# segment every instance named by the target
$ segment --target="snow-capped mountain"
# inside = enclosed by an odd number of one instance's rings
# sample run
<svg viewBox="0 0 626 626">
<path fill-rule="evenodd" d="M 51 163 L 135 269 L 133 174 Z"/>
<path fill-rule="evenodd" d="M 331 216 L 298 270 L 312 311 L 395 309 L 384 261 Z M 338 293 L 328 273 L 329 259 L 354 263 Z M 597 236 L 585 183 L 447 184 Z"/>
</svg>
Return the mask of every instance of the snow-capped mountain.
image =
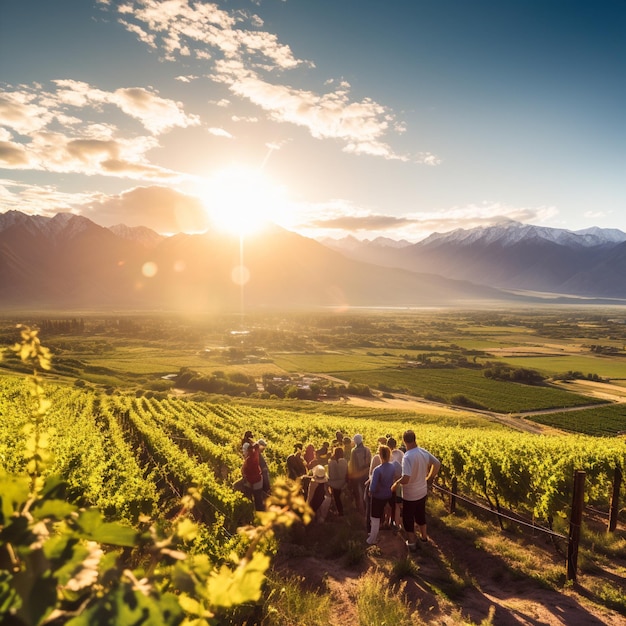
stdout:
<svg viewBox="0 0 626 626">
<path fill-rule="evenodd" d="M 578 232 L 513 224 L 434 235 L 416 245 L 384 239 L 362 242 L 352 238 L 341 254 L 318 242 L 277 227 L 246 242 L 246 263 L 251 275 L 246 287 L 246 303 L 266 307 L 355 306 L 478 306 L 482 303 L 548 301 L 519 291 L 552 293 L 556 302 L 558 294 L 567 294 L 569 303 L 595 297 L 597 302 L 626 298 L 626 234 L 614 230 L 594 229 Z M 85 217 L 64 213 L 53 217 L 29 216 L 14 210 L 0 215 L 0 301 L 4 307 L 87 307 L 180 308 L 218 311 L 241 305 L 241 291 L 231 280 L 231 271 L 241 252 L 239 239 L 210 230 L 203 234 L 162 237 L 146 228 L 102 227 Z M 156 273 L 143 275 L 147 262 Z"/>
<path fill-rule="evenodd" d="M 30 216 L 17 211 L 13 210 L 0 214 L 0 233 L 12 227 L 19 225 L 34 234 L 38 234 L 48 238 L 55 238 L 62 234 L 66 237 L 70 238 L 79 234 L 94 224 L 87 218 L 69 213 L 59 213 L 51 217 L 38 215 Z"/>
<path fill-rule="evenodd" d="M 512 221 L 489 227 L 481 227 L 467 230 L 459 229 L 446 233 L 434 233 L 419 243 L 426 246 L 438 243 L 465 245 L 473 245 L 477 243 L 488 245 L 496 242 L 505 247 L 536 238 L 560 245 L 574 247 L 592 247 L 607 244 L 620 243 L 626 241 L 626 233 L 616 229 L 603 229 L 596 227 L 578 231 L 524 224 Z"/>
<path fill-rule="evenodd" d="M 134 227 L 130 227 L 124 224 L 118 224 L 108 228 L 119 237 L 132 241 L 136 241 L 149 247 L 153 247 L 165 238 L 153 230 L 144 226 Z"/>
<path fill-rule="evenodd" d="M 450 278 L 471 281 L 504 289 L 535 291 L 591 297 L 626 298 L 626 233 L 616 229 L 592 228 L 576 231 L 523 224 L 511 221 L 488 227 L 455 230 L 447 233 L 435 233 L 420 242 L 399 248 L 377 246 L 372 241 L 355 246 L 353 241 L 343 249 L 341 241 L 334 241 L 333 248 L 352 258 L 385 266 L 437 274 Z"/>
</svg>

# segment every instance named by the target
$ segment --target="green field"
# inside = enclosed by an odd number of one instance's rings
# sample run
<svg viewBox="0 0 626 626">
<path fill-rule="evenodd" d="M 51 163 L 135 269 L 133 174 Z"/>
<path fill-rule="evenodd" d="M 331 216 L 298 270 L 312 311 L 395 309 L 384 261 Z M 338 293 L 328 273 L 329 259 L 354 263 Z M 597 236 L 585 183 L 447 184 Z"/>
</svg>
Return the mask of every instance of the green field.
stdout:
<svg viewBox="0 0 626 626">
<path fill-rule="evenodd" d="M 330 374 L 339 371 L 351 371 L 378 370 L 385 367 L 394 367 L 404 361 L 400 356 L 393 356 L 373 355 L 354 353 L 337 353 L 312 354 L 278 353 L 273 355 L 274 364 L 288 372 L 310 372 Z"/>
<path fill-rule="evenodd" d="M 319 374 L 385 391 L 408 394 L 462 407 L 512 413 L 595 404 L 598 400 L 547 386 L 531 386 L 485 378 L 483 371 L 494 363 L 504 363 L 512 368 L 534 370 L 547 377 L 573 372 L 621 381 L 626 379 L 626 324 L 616 323 L 617 312 L 612 309 L 544 309 L 533 311 L 427 311 L 278 314 L 181 319 L 167 314 L 82 317 L 78 333 L 64 332 L 59 319 L 40 319 L 42 341 L 52 349 L 54 378 L 101 388 L 126 390 L 140 395 L 149 391 L 167 393 L 169 384 L 161 378 L 187 368 L 205 377 L 217 372 L 254 376 L 259 382 L 264 374 L 285 375 Z M 15 341 L 15 323 L 7 319 L 0 326 L 7 345 Z M 407 361 L 430 362 L 430 366 L 401 368 Z M 10 371 L 16 364 L 7 357 L 0 365 Z M 516 352 L 531 356 L 507 356 Z M 37 324 L 37 315 L 28 318 Z M 244 334 L 233 329 L 247 328 Z"/>
<path fill-rule="evenodd" d="M 573 355 L 554 356 L 550 355 L 542 356 L 538 355 L 525 357 L 515 357 L 509 356 L 497 358 L 514 367 L 535 369 L 546 375 L 552 375 L 569 372 L 580 372 L 584 374 L 598 374 L 601 378 L 620 379 L 626 379 L 626 360 L 622 357 L 610 358 L 585 354 Z"/>
<path fill-rule="evenodd" d="M 373 388 L 384 389 L 442 401 L 457 404 L 454 400 L 455 396 L 463 396 L 469 400 L 468 406 L 474 406 L 502 413 L 512 413 L 560 407 L 561 408 L 601 403 L 599 400 L 549 387 L 522 385 L 518 383 L 498 381 L 486 378 L 480 370 L 457 368 L 441 369 L 390 369 L 371 371 L 337 371 L 332 373 L 336 376 L 368 385 Z"/>
</svg>

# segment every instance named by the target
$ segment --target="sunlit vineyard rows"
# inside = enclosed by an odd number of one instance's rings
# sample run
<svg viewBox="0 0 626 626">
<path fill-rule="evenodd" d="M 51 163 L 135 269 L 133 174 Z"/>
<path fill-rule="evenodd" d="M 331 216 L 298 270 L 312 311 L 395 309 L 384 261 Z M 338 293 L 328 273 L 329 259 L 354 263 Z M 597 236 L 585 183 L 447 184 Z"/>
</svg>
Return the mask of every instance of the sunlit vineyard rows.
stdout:
<svg viewBox="0 0 626 626">
<path fill-rule="evenodd" d="M 608 510 L 615 466 L 625 466 L 626 448 L 621 438 L 595 438 L 578 435 L 535 435 L 498 429 L 462 428 L 421 423 L 418 415 L 394 416 L 393 420 L 317 414 L 305 414 L 274 408 L 258 408 L 237 404 L 215 404 L 173 397 L 164 400 L 126 395 L 109 395 L 94 391 L 50 385 L 45 388 L 52 404 L 46 418 L 55 433 L 48 444 L 54 462 L 49 471 L 61 474 L 68 482 L 69 490 L 86 503 L 97 505 L 111 517 L 133 520 L 141 513 L 163 512 L 192 485 L 201 488 L 203 496 L 202 518 L 209 523 L 219 521 L 228 532 L 252 517 L 251 504 L 231 488 L 240 475 L 239 440 L 246 429 L 268 441 L 266 456 L 272 477 L 284 475 L 286 459 L 296 441 L 317 445 L 333 439 L 337 429 L 349 435 L 360 432 L 371 447 L 380 436 L 391 434 L 400 440 L 404 429 L 414 428 L 420 443 L 443 461 L 438 484 L 447 487 L 456 476 L 461 492 L 504 506 L 536 519 L 547 520 L 566 514 L 571 503 L 572 476 L 575 470 L 586 471 L 586 500 L 602 510 Z M 24 462 L 14 451 L 24 449 L 23 427 L 29 410 L 29 395 L 22 380 L 6 378 L 0 392 L 0 460 L 7 471 L 20 471 Z"/>
</svg>

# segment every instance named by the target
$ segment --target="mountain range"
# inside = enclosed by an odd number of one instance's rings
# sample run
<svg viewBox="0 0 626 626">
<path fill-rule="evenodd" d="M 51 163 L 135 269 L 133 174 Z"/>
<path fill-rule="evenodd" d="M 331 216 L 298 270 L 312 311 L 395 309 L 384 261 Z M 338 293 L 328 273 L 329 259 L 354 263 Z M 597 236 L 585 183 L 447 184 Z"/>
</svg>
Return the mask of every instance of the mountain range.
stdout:
<svg viewBox="0 0 626 626">
<path fill-rule="evenodd" d="M 521 289 L 603 298 L 626 298 L 626 235 L 617 231 L 591 230 L 569 236 L 553 232 L 550 239 L 538 235 L 535 227 L 509 225 L 498 234 L 498 230 L 464 231 L 432 236 L 418 244 L 400 242 L 316 241 L 275 226 L 244 240 L 212 230 L 199 234 L 160 235 L 145 227 L 102 227 L 85 217 L 62 212 L 53 217 L 31 216 L 15 210 L 0 214 L 0 300 L 4 309 L 94 309 L 220 312 L 259 309 L 309 308 L 474 306 L 528 302 L 565 301 L 554 296 L 513 293 Z M 597 274 L 604 265 L 606 281 L 600 281 Z M 547 286 L 568 286 L 571 290 L 551 289 Z M 583 302 L 585 298 L 568 298 L 567 302 Z"/>
<path fill-rule="evenodd" d="M 626 299 L 626 233 L 616 229 L 591 228 L 577 231 L 528 225 L 510 221 L 495 226 L 456 230 L 446 233 L 434 233 L 418 243 L 396 242 L 381 238 L 370 241 L 359 241 L 351 237 L 339 240 L 324 239 L 323 243 L 353 259 L 384 266 L 435 274 L 458 280 L 468 280 L 500 289 L 591 298 Z"/>
</svg>

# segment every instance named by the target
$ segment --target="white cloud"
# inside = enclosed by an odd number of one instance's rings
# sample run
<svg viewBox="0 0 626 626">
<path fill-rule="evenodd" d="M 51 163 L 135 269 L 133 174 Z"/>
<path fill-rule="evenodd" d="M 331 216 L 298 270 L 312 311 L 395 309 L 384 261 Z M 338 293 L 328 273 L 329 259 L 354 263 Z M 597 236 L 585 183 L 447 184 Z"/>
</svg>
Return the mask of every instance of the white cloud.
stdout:
<svg viewBox="0 0 626 626">
<path fill-rule="evenodd" d="M 0 199 L 5 210 L 18 210 L 27 214 L 53 215 L 61 211 L 79 212 L 79 208 L 94 199 L 95 194 L 89 193 L 70 193 L 59 191 L 55 186 L 33 185 L 10 179 L 0 179 Z"/>
<path fill-rule="evenodd" d="M 142 88 L 125 88 L 110 92 L 96 88 L 82 81 L 68 80 L 55 80 L 53 91 L 46 91 L 39 85 L 0 92 L 0 126 L 2 142 L 0 146 L 0 166 L 10 169 L 30 169 L 64 173 L 98 174 L 126 178 L 167 181 L 180 180 L 181 174 L 152 164 L 147 160 L 147 153 L 160 145 L 155 136 L 174 127 L 185 127 L 199 125 L 199 117 L 185 113 L 181 104 Z M 153 135 L 147 136 L 122 131 L 113 123 L 96 119 L 105 115 L 104 108 L 112 105 L 139 123 Z M 12 136 L 11 131 L 21 136 L 19 140 Z"/>
<path fill-rule="evenodd" d="M 154 93 L 142 88 L 117 89 L 108 101 L 115 103 L 127 114 L 137 119 L 149 130 L 155 134 L 159 134 L 174 127 L 184 128 L 201 124 L 198 116 L 185 114 L 182 103 L 162 98 Z"/>
<path fill-rule="evenodd" d="M 600 211 L 587 211 L 584 213 L 584 217 L 591 220 L 600 220 L 604 219 L 608 217 L 610 212 L 608 213 L 602 210 L 598 210 Z"/>
<path fill-rule="evenodd" d="M 364 207 L 360 207 L 347 200 L 335 199 L 324 203 L 294 205 L 290 213 L 290 222 L 284 226 L 311 237 L 344 237 L 350 235 L 363 239 L 373 239 L 377 237 L 387 237 L 398 240 L 419 241 L 433 232 L 447 232 L 459 228 L 468 229 L 480 226 L 489 226 L 507 220 L 512 220 L 524 223 L 540 223 L 552 218 L 559 212 L 554 207 L 542 206 L 533 208 L 508 206 L 497 202 L 468 205 L 464 207 L 455 207 L 429 212 L 418 212 L 401 216 L 379 213 Z"/>
<path fill-rule="evenodd" d="M 102 225 L 107 226 L 123 223 L 129 226 L 147 226 L 162 234 L 184 232 L 200 232 L 206 230 L 209 225 L 208 216 L 199 199 L 182 193 L 168 187 L 151 186 L 147 187 L 135 187 L 117 195 L 94 198 L 83 207 L 82 213 Z"/>
<path fill-rule="evenodd" d="M 31 162 L 31 158 L 25 147 L 21 144 L 10 141 L 0 141 L 0 166 L 7 169 L 23 169 L 35 165 Z"/>
<path fill-rule="evenodd" d="M 101 226 L 110 226 L 121 223 L 131 226 L 146 226 L 164 234 L 183 232 L 201 232 L 207 229 L 209 225 L 207 214 L 199 200 L 168 187 L 154 186 L 131 188 L 119 194 L 109 195 L 101 193 L 68 193 L 60 191 L 53 186 L 30 185 L 10 179 L 0 179 L 0 200 L 5 210 L 18 210 L 27 214 L 52 216 L 59 212 L 69 212 L 86 216 Z"/>
<path fill-rule="evenodd" d="M 414 156 L 397 154 L 388 143 L 387 134 L 405 132 L 405 124 L 396 120 L 390 109 L 367 97 L 353 102 L 349 97 L 350 85 L 342 80 L 327 80 L 326 85 L 337 85 L 333 90 L 321 94 L 276 83 L 276 77 L 283 71 L 301 67 L 315 67 L 312 62 L 296 58 L 290 46 L 281 43 L 276 35 L 260 29 L 263 24 L 259 17 L 241 12 L 229 12 L 212 3 L 191 4 L 186 0 L 138 0 L 127 2 L 120 11 L 125 15 L 127 29 L 134 22 L 142 25 L 140 33 L 151 32 L 167 60 L 174 60 L 179 56 L 189 54 L 188 48 L 192 47 L 197 55 L 199 50 L 216 52 L 211 78 L 216 81 L 227 85 L 231 92 L 263 109 L 274 122 L 294 124 L 308 129 L 312 137 L 343 141 L 345 152 L 434 165 L 440 164 L 440 158 L 428 153 Z M 274 79 L 270 81 L 262 77 L 262 73 L 271 73 Z"/>
<path fill-rule="evenodd" d="M 199 125 L 200 121 L 197 115 L 188 115 L 184 112 L 182 103 L 163 98 L 152 91 L 138 87 L 117 89 L 113 92 L 104 91 L 93 87 L 86 82 L 71 80 L 56 80 L 57 90 L 56 94 L 48 94 L 47 99 L 48 103 L 52 105 L 56 96 L 57 106 L 61 104 L 79 108 L 90 106 L 98 108 L 105 104 L 113 104 L 129 116 L 137 120 L 148 130 L 154 134 L 160 134 L 175 127 L 186 127 Z"/>
<path fill-rule="evenodd" d="M 233 122 L 242 122 L 255 123 L 259 121 L 260 120 L 256 117 L 252 116 L 242 116 L 234 115 L 230 117 Z"/>
<path fill-rule="evenodd" d="M 186 76 L 184 75 L 181 75 L 174 77 L 174 79 L 180 82 L 185 83 L 190 83 L 198 79 L 199 77 L 195 75 L 190 75 Z"/>
<path fill-rule="evenodd" d="M 37 102 L 37 98 L 36 94 L 23 90 L 10 92 L 6 91 L 0 94 L 0 126 L 4 126 L 12 129 L 21 135 L 26 135 L 44 128 L 50 123 L 53 118 L 53 114 L 48 111 L 46 107 Z"/>
<path fill-rule="evenodd" d="M 208 129 L 209 133 L 215 136 L 223 137 L 231 139 L 233 138 L 233 135 L 224 129 L 216 127 L 212 127 Z"/>
<path fill-rule="evenodd" d="M 368 98 L 358 102 L 349 100 L 349 85 L 342 83 L 337 90 L 320 95 L 313 92 L 282 85 L 270 84 L 245 68 L 239 61 L 216 62 L 216 80 L 227 84 L 232 92 L 251 101 L 269 113 L 271 119 L 281 122 L 287 122 L 307 128 L 312 136 L 319 139 L 337 139 L 346 141 L 345 151 L 357 154 L 366 154 L 407 160 L 407 157 L 395 154 L 391 147 L 381 140 L 389 130 L 392 116 L 388 109 Z"/>
</svg>

